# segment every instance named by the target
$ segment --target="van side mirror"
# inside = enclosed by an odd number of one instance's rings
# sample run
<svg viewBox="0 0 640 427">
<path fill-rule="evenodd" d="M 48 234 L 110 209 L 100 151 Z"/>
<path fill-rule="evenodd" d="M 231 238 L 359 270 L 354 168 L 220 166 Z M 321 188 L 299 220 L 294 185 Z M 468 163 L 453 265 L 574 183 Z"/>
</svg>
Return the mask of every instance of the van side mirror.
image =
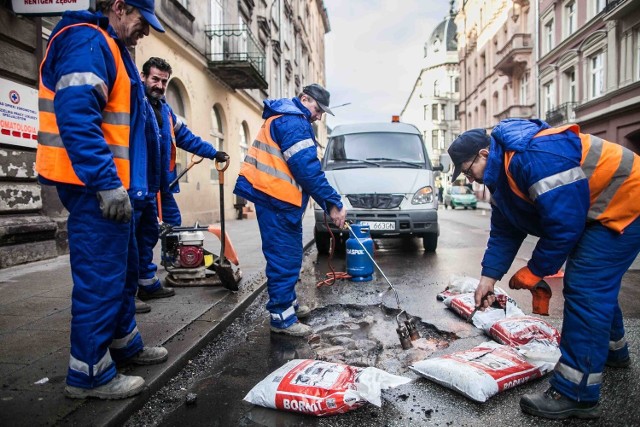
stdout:
<svg viewBox="0 0 640 427">
<path fill-rule="evenodd" d="M 444 169 L 443 165 L 437 165 L 432 167 L 433 171 L 443 171 Z"/>
</svg>

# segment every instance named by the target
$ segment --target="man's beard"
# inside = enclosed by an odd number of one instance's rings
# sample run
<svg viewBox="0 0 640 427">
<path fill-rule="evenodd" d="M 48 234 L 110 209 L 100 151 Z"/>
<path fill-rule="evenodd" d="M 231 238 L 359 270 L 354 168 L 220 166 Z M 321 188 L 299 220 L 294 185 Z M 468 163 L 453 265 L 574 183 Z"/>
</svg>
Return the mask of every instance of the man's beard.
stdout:
<svg viewBox="0 0 640 427">
<path fill-rule="evenodd" d="M 155 100 L 160 100 L 164 95 L 162 92 L 158 91 L 154 91 L 147 88 L 146 93 L 149 98 L 153 98 Z"/>
</svg>

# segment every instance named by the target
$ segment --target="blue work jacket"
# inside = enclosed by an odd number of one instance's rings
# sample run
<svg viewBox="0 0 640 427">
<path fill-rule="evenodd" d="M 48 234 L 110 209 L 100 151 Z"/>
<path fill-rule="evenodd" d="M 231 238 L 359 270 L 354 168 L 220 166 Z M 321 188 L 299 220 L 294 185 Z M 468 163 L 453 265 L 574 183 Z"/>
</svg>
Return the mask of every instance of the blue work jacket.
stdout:
<svg viewBox="0 0 640 427">
<path fill-rule="evenodd" d="M 310 121 L 311 113 L 297 98 L 289 99 L 265 100 L 262 118 L 266 119 L 276 115 L 283 115 L 273 121 L 270 131 L 271 136 L 283 152 L 299 142 L 311 138 L 315 145 L 302 149 L 287 159 L 287 164 L 295 180 L 303 191 L 302 207 L 306 207 L 310 195 L 327 213 L 332 206 L 342 209 L 341 199 L 339 195 L 328 182 L 322 170 L 317 151 L 317 142 Z M 253 187 L 249 181 L 243 176 L 239 176 L 235 186 L 234 193 L 254 203 L 278 210 L 293 211 L 301 209 L 290 203 L 279 200 Z"/>
<path fill-rule="evenodd" d="M 106 104 L 99 88 L 87 85 L 68 88 L 56 95 L 56 105 L 64 105 L 68 108 L 55 110 L 61 135 L 68 134 L 74 135 L 75 143 L 64 146 L 72 160 L 77 152 L 77 158 L 91 159 L 84 162 L 75 162 L 73 166 L 76 173 L 84 182 L 88 190 L 94 192 L 116 188 L 122 185 L 114 166 L 110 151 L 105 149 L 106 145 L 101 127 L 102 119 L 102 109 Z M 107 85 L 107 92 L 111 90 L 115 81 L 116 71 L 115 61 L 104 37 L 94 29 L 84 26 L 78 26 L 64 31 L 51 46 L 42 70 L 42 79 L 46 86 L 54 88 L 62 76 L 72 73 L 93 73 Z M 147 170 L 148 154 L 147 139 L 145 135 L 145 124 L 150 110 L 136 66 L 123 43 L 117 36 L 106 17 L 99 13 L 84 11 L 65 12 L 51 34 L 52 39 L 63 27 L 79 23 L 88 23 L 97 25 L 106 30 L 118 44 L 131 83 L 129 160 L 131 169 L 130 196 L 135 199 L 144 198 L 148 191 Z M 45 184 L 68 185 L 73 184 L 60 184 L 40 177 L 40 182 Z M 89 151 L 92 155 L 86 156 Z"/>
<path fill-rule="evenodd" d="M 582 148 L 579 136 L 569 132 L 533 138 L 537 133 L 550 127 L 541 120 L 507 119 L 500 122 L 492 131 L 490 150 L 483 178 L 492 195 L 492 210 L 490 236 L 482 263 L 482 275 L 499 280 L 509 269 L 521 244 L 528 234 L 539 238 L 528 265 L 534 274 L 541 277 L 557 273 L 582 234 L 586 225 L 590 199 L 588 180 L 584 178 L 558 186 L 542 194 L 533 201 L 528 201 L 517 195 L 510 186 L 505 169 L 505 152 L 514 152 L 508 169 L 520 192 L 527 194 L 530 187 L 541 180 L 581 166 Z"/>
</svg>

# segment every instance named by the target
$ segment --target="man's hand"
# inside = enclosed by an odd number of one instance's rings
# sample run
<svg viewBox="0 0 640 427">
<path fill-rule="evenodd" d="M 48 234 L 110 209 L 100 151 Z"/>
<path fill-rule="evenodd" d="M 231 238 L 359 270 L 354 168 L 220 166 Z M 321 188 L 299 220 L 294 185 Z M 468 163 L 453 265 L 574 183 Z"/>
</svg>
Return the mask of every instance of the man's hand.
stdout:
<svg viewBox="0 0 640 427">
<path fill-rule="evenodd" d="M 516 274 L 509 280 L 509 287 L 513 289 L 528 289 L 532 294 L 532 311 L 534 314 L 547 315 L 549 314 L 549 304 L 552 293 L 551 289 L 548 284 L 544 281 L 542 277 L 533 274 L 529 268 L 526 266 L 516 272 Z"/>
<path fill-rule="evenodd" d="M 131 220 L 132 212 L 132 208 L 129 196 L 124 186 L 115 189 L 99 191 L 97 192 L 97 196 L 103 217 L 116 221 L 123 222 L 128 222 Z"/>
<path fill-rule="evenodd" d="M 219 162 L 226 162 L 230 157 L 228 154 L 222 151 L 217 151 L 217 152 L 213 158 Z"/>
<path fill-rule="evenodd" d="M 335 225 L 340 229 L 344 228 L 344 224 L 346 219 L 346 208 L 338 209 L 335 205 L 331 207 L 330 212 L 330 216 L 334 224 Z"/>
<path fill-rule="evenodd" d="M 495 302 L 494 287 L 496 280 L 485 276 L 481 276 L 479 283 L 476 289 L 474 297 L 475 301 L 475 307 L 480 310 L 484 310 L 484 309 L 489 307 Z"/>
</svg>

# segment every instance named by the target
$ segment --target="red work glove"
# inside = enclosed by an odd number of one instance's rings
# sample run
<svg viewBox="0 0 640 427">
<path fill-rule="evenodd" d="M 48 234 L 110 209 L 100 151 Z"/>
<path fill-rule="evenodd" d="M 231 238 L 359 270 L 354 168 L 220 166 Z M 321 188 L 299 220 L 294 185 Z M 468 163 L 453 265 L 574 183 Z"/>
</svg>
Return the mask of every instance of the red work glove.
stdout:
<svg viewBox="0 0 640 427">
<path fill-rule="evenodd" d="M 552 293 L 551 289 L 547 283 L 541 277 L 534 275 L 528 267 L 523 267 L 509 280 L 509 287 L 512 289 L 528 289 L 532 294 L 532 305 L 534 314 L 549 315 L 549 304 Z"/>
</svg>

